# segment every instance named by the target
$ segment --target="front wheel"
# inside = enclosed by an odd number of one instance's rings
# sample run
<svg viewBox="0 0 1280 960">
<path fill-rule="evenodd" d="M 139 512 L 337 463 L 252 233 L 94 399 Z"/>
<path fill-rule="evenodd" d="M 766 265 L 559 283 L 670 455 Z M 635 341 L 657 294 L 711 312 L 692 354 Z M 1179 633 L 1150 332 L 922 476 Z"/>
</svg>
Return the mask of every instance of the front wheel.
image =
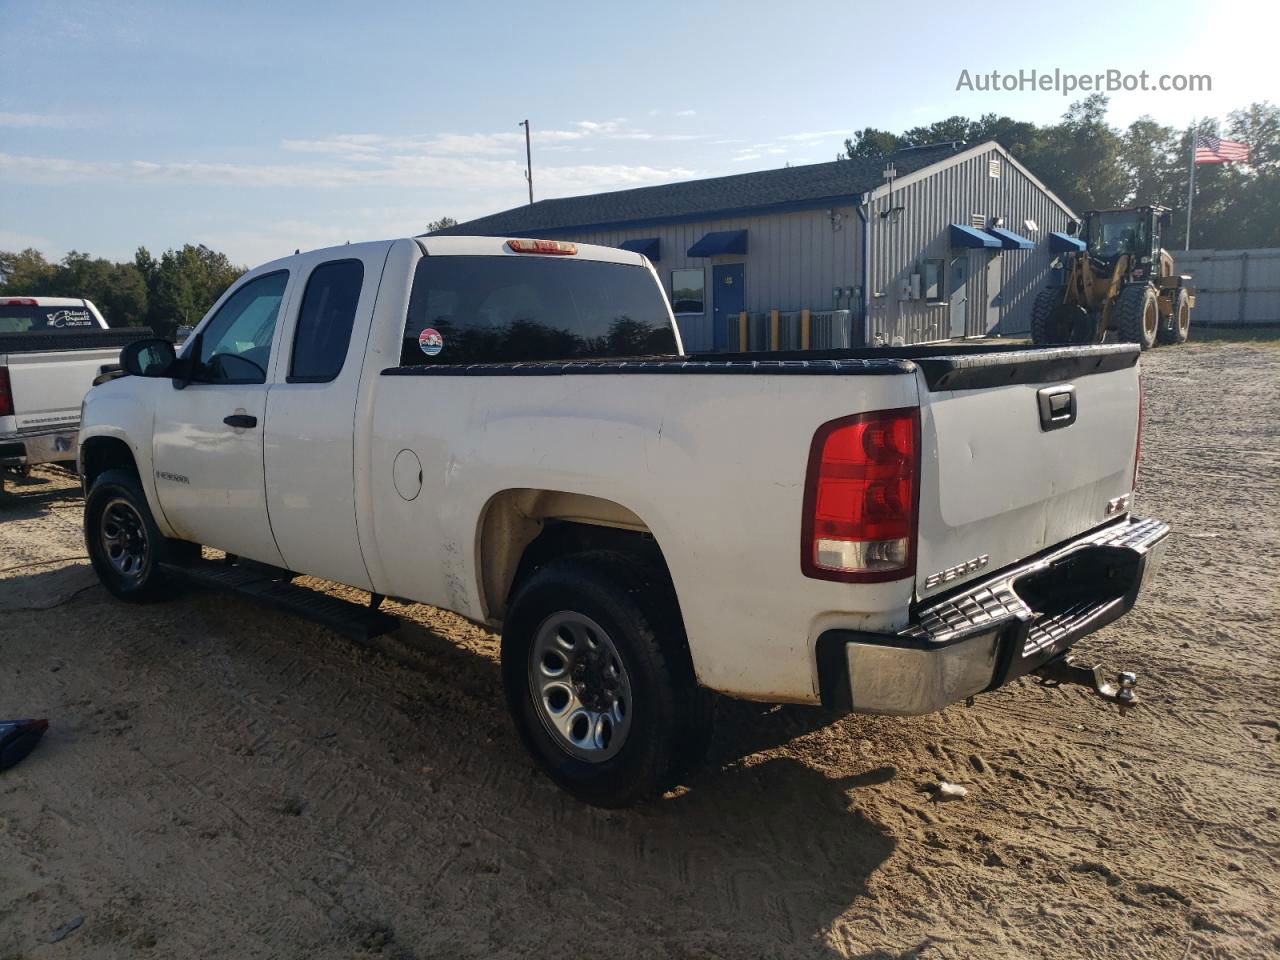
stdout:
<svg viewBox="0 0 1280 960">
<path fill-rule="evenodd" d="M 106 589 L 119 599 L 134 602 L 156 599 L 169 591 L 159 564 L 162 559 L 174 559 L 178 555 L 198 551 L 198 546 L 165 538 L 156 525 L 136 475 L 127 470 L 113 469 L 105 472 L 94 481 L 85 502 L 85 540 L 91 564 Z"/>
<path fill-rule="evenodd" d="M 684 645 L 678 613 L 659 582 L 644 566 L 615 551 L 594 551 L 551 561 L 532 575 L 513 599 L 502 636 L 502 671 L 509 708 L 521 739 L 542 770 L 563 789 L 584 802 L 603 807 L 622 807 L 657 796 L 676 784 L 693 742 L 704 739 L 710 717 L 704 708 L 710 695 L 697 687 Z"/>
<path fill-rule="evenodd" d="M 1138 343 L 1143 351 L 1150 349 L 1155 345 L 1160 322 L 1158 301 L 1154 288 L 1146 283 L 1128 285 L 1120 291 L 1114 310 L 1120 339 L 1125 342 Z"/>
</svg>

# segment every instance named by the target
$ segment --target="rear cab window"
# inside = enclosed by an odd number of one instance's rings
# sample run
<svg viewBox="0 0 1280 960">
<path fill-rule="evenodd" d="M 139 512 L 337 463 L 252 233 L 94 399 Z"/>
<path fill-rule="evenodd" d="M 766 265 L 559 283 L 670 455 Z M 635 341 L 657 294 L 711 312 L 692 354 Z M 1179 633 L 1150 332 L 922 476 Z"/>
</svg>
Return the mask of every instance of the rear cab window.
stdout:
<svg viewBox="0 0 1280 960">
<path fill-rule="evenodd" d="M 83 306 L 51 306 L 0 302 L 0 333 L 22 333 L 26 332 L 68 329 L 100 329 L 97 321 L 89 309 Z"/>
<path fill-rule="evenodd" d="M 408 366 L 595 359 L 674 355 L 677 351 L 665 296 L 649 270 L 642 266 L 599 261 L 530 256 L 426 256 L 417 264 L 402 345 L 401 365 Z"/>
</svg>

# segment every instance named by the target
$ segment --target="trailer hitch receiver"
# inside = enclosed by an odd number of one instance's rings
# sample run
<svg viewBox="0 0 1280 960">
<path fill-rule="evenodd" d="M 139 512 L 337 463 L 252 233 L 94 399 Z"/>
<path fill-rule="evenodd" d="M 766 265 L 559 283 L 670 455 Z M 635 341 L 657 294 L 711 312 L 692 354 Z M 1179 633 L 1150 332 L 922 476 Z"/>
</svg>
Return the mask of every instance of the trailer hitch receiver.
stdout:
<svg viewBox="0 0 1280 960">
<path fill-rule="evenodd" d="M 1121 671 L 1109 680 L 1101 665 L 1085 666 L 1079 663 L 1070 655 L 1063 655 L 1048 662 L 1034 671 L 1042 685 L 1055 687 L 1065 684 L 1073 684 L 1088 687 L 1104 699 L 1116 703 L 1122 716 L 1137 703 L 1136 691 L 1137 675 L 1129 671 Z"/>
</svg>

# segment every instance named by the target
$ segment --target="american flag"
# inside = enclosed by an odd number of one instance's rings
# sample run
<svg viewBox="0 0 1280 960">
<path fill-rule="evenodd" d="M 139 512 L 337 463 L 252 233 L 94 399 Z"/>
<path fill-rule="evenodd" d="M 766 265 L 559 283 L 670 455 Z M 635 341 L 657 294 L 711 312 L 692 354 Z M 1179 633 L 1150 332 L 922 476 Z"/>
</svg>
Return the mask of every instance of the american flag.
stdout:
<svg viewBox="0 0 1280 960">
<path fill-rule="evenodd" d="M 1195 140 L 1194 163 L 1198 165 L 1207 164 L 1216 164 L 1239 161 L 1247 163 L 1249 158 L 1249 146 L 1242 142 L 1212 137 L 1197 136 Z"/>
</svg>

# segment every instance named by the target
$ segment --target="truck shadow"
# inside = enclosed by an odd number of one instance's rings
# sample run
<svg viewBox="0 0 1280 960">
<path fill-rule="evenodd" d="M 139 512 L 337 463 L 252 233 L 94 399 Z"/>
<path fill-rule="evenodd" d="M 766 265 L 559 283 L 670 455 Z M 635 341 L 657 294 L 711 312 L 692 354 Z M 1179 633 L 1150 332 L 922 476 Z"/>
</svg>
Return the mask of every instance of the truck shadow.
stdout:
<svg viewBox="0 0 1280 960">
<path fill-rule="evenodd" d="M 59 505 L 73 503 L 83 499 L 79 482 L 73 475 L 59 469 L 45 468 L 35 471 L 27 477 L 6 473 L 3 478 L 3 488 L 0 492 L 0 523 L 32 519 L 45 515 Z"/>
<path fill-rule="evenodd" d="M 897 842 L 888 830 L 864 812 L 858 795 L 896 777 L 894 767 L 872 767 L 835 778 L 791 755 L 759 755 L 832 724 L 838 718 L 818 708 L 759 704 L 721 698 L 717 705 L 717 732 L 706 764 L 677 791 L 658 801 L 627 811 L 601 811 L 586 807 L 558 790 L 536 770 L 519 745 L 506 717 L 497 662 L 463 649 L 419 623 L 406 623 L 397 634 L 401 643 L 423 654 L 432 667 L 446 667 L 454 683 L 486 702 L 473 707 L 490 718 L 488 742 L 478 742 L 475 724 L 457 729 L 461 749 L 489 752 L 488 762 L 506 769 L 487 779 L 478 807 L 499 809 L 516 824 L 535 861 L 554 865 L 558 874 L 583 878 L 611 870 L 628 875 L 627 883 L 608 885 L 609 910 L 631 917 L 654 938 L 652 955 L 761 955 L 762 946 L 789 951 L 802 944 L 805 955 L 826 954 L 822 938 L 836 920 L 866 897 L 868 880 L 893 852 Z M 430 706 L 413 717 L 417 727 L 451 739 L 456 715 Z M 544 934 L 553 940 L 563 918 L 548 915 Z M 467 793 L 468 786 L 440 783 L 441 791 Z M 439 756 L 439 740 L 433 739 L 425 752 Z M 522 923 L 538 925 L 539 916 L 523 916 Z M 585 889 L 588 900 L 600 892 Z"/>
<path fill-rule="evenodd" d="M 248 811 L 265 788 L 297 791 L 290 858 L 281 859 L 281 872 L 342 893 L 344 905 L 330 936 L 365 920 L 392 928 L 420 957 L 472 937 L 479 923 L 494 950 L 558 943 L 581 955 L 603 930 L 649 956 L 834 956 L 825 939 L 835 922 L 871 924 L 876 907 L 867 885 L 898 843 L 872 815 L 875 788 L 895 776 L 892 768 L 869 768 L 834 777 L 777 747 L 833 722 L 822 710 L 722 701 L 709 765 L 668 797 L 630 810 L 606 811 L 587 807 L 555 788 L 523 752 L 506 713 L 493 645 L 479 634 L 466 642 L 413 621 L 369 646 L 378 657 L 352 659 L 348 643 L 283 615 L 222 594 L 194 592 L 151 608 L 148 628 L 102 636 L 114 662 L 133 673 L 150 671 L 159 688 L 192 690 L 191 709 L 204 712 L 234 703 L 235 724 L 221 724 L 196 748 L 167 730 L 146 748 L 158 763 L 197 764 L 200 755 L 218 759 L 221 804 Z M 96 590 L 37 617 L 99 619 L 117 603 Z M 24 592 L 60 593 L 74 586 L 49 571 L 24 578 Z M 128 705 L 138 729 L 154 731 L 164 701 L 139 704 L 135 696 Z M 327 805 L 321 782 L 302 775 L 310 769 L 331 771 L 337 793 Z M 239 737 L 248 729 L 279 732 L 253 738 L 257 759 L 245 762 Z M 566 904 L 587 904 L 593 921 L 578 927 L 566 920 Z M 324 853 L 339 849 L 350 864 L 337 871 Z M 347 874 L 379 878 L 354 887 L 342 878 Z M 274 850 L 271 834 L 255 834 L 255 842 Z M 323 729 L 300 740 L 293 729 Z M 48 630 L 63 621 L 40 619 Z M 420 896 L 435 906 L 424 914 Z M 94 699 L 110 700 L 106 687 Z"/>
</svg>

